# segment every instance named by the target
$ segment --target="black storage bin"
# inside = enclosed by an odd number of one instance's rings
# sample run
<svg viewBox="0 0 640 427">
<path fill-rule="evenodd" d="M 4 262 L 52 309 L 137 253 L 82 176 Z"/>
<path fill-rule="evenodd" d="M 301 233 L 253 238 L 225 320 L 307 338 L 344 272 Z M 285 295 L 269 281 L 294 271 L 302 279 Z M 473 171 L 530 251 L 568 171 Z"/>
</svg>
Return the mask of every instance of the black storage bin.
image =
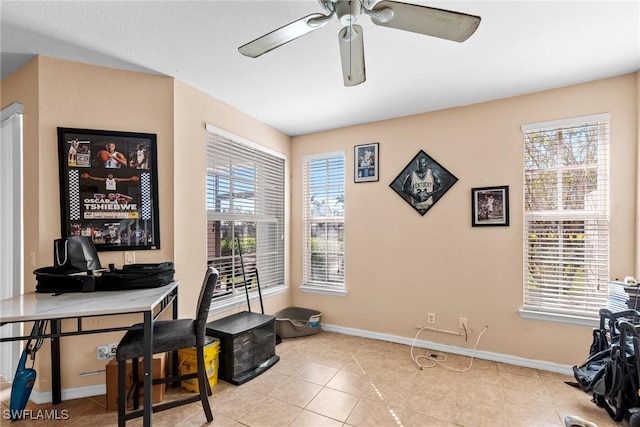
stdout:
<svg viewBox="0 0 640 427">
<path fill-rule="evenodd" d="M 207 324 L 206 335 L 220 339 L 219 370 L 219 378 L 227 382 L 238 385 L 250 380 L 264 372 L 280 360 L 279 356 L 275 354 L 276 339 L 275 326 L 275 317 L 268 315 L 250 312 L 242 312 L 211 322 Z"/>
</svg>

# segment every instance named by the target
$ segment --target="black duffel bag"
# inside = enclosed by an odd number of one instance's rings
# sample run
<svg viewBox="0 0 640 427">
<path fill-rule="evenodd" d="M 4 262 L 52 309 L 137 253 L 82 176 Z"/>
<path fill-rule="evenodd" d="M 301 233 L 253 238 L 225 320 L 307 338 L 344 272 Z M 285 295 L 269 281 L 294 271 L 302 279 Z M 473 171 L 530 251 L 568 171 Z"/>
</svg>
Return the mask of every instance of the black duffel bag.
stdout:
<svg viewBox="0 0 640 427">
<path fill-rule="evenodd" d="M 86 272 L 74 270 L 67 270 L 54 266 L 50 267 L 44 267 L 33 270 L 37 280 L 36 287 L 36 292 L 41 293 L 54 293 L 77 292 L 93 292 L 99 289 L 96 281 L 97 277 L 93 275 L 93 271 Z"/>
<path fill-rule="evenodd" d="M 153 264 L 134 264 L 124 265 L 122 269 L 112 269 L 101 274 L 97 281 L 101 289 L 108 290 L 120 290 L 150 288 L 159 287 L 167 285 L 173 281 L 175 271 L 173 262 L 164 262 Z"/>
<path fill-rule="evenodd" d="M 173 262 L 161 262 L 163 263 L 125 265 L 122 269 L 112 269 L 108 271 L 82 272 L 63 270 L 57 267 L 43 267 L 34 271 L 37 280 L 36 293 L 59 293 L 128 290 L 161 287 L 171 283 L 175 272 Z"/>
</svg>

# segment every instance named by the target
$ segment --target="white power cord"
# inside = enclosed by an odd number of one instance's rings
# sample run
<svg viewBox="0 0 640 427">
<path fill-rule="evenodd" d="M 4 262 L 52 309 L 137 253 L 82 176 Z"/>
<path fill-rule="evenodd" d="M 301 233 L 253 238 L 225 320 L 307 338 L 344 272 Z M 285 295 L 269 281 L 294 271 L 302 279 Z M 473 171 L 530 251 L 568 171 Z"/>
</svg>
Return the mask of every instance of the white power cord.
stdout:
<svg viewBox="0 0 640 427">
<path fill-rule="evenodd" d="M 447 366 L 443 362 L 447 360 L 447 356 L 443 354 L 433 353 L 433 352 L 423 355 L 414 356 L 414 352 L 415 344 L 421 332 L 427 328 L 421 327 L 418 331 L 413 340 L 411 348 L 411 358 L 421 371 L 423 368 L 432 368 L 439 364 L 446 369 L 454 372 L 463 373 L 469 371 L 472 366 L 474 358 L 474 354 L 482 336 L 489 326 L 485 326 L 479 334 L 472 351 L 471 359 L 468 367 L 464 369 L 458 369 Z M 425 359 L 429 361 L 427 365 L 420 362 L 421 359 Z"/>
</svg>

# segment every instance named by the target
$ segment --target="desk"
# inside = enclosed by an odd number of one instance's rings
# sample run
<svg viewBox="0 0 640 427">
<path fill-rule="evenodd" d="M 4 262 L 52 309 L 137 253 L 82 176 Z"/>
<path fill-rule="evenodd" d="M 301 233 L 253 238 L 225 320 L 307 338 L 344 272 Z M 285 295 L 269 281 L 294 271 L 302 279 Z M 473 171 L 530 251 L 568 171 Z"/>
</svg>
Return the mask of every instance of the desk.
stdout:
<svg viewBox="0 0 640 427">
<path fill-rule="evenodd" d="M 0 300 L 0 327 L 10 323 L 50 320 L 50 333 L 41 334 L 39 338 L 51 338 L 52 404 L 58 404 L 61 400 L 60 367 L 60 345 L 59 341 L 61 337 L 126 330 L 130 327 L 88 329 L 83 328 L 82 319 L 89 317 L 129 314 L 142 314 L 144 321 L 144 392 L 143 396 L 144 414 L 144 427 L 152 425 L 152 381 L 151 374 L 152 362 L 153 322 L 171 303 L 173 319 L 177 318 L 177 301 L 179 281 L 175 281 L 167 286 L 141 290 L 55 294 L 31 292 L 10 298 Z M 61 319 L 77 319 L 76 326 L 73 331 L 61 331 Z M 25 340 L 31 337 L 26 335 L 17 337 L 1 338 L 0 342 Z"/>
</svg>

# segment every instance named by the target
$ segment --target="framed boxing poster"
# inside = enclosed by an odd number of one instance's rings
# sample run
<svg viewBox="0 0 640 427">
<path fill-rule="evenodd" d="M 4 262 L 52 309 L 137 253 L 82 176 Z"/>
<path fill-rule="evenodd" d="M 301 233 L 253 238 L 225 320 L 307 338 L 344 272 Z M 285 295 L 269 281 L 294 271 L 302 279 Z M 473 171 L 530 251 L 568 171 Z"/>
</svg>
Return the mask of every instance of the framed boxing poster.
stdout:
<svg viewBox="0 0 640 427">
<path fill-rule="evenodd" d="M 58 127 L 61 221 L 62 236 L 87 236 L 91 238 L 98 251 L 135 250 L 160 249 L 158 202 L 156 134 L 68 128 Z"/>
</svg>

